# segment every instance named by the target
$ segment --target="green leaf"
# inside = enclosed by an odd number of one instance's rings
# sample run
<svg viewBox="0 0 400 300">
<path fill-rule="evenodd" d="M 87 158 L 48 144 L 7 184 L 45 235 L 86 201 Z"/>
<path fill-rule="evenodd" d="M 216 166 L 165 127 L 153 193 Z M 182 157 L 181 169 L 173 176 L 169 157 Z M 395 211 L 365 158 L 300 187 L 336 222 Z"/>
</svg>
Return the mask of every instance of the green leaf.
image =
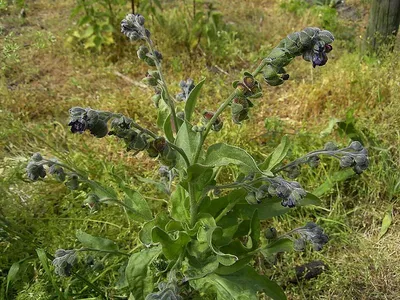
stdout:
<svg viewBox="0 0 400 300">
<path fill-rule="evenodd" d="M 270 171 L 272 171 L 286 156 L 290 146 L 289 140 L 287 136 L 284 136 L 281 141 L 281 142 L 273 152 L 267 157 L 263 163 L 259 166 L 261 170 Z"/>
<path fill-rule="evenodd" d="M 196 289 L 205 292 L 209 292 L 210 286 L 216 291 L 218 300 L 234 299 L 253 300 L 259 299 L 257 293 L 260 292 L 265 292 L 265 294 L 275 300 L 285 300 L 286 297 L 281 287 L 276 283 L 268 279 L 266 276 L 260 275 L 252 268 L 246 265 L 245 267 L 234 273 L 226 275 L 211 274 L 203 278 L 192 281 L 189 283 Z"/>
<path fill-rule="evenodd" d="M 159 103 L 157 118 L 157 126 L 162 130 L 164 130 L 164 125 L 170 114 L 169 108 L 165 102 L 165 101 L 161 99 L 161 100 Z"/>
<path fill-rule="evenodd" d="M 199 259 L 195 257 L 191 256 L 188 256 L 188 259 L 189 267 L 185 274 L 185 279 L 189 281 L 190 280 L 201 278 L 205 276 L 214 272 L 218 268 L 219 264 L 219 263 L 216 256 L 209 255 L 204 259 Z"/>
<path fill-rule="evenodd" d="M 152 219 L 152 213 L 147 202 L 140 193 L 124 186 L 122 189 L 125 194 L 124 201 L 125 205 L 130 208 L 126 210 L 127 215 L 133 220 L 139 222 L 148 221 Z"/>
<path fill-rule="evenodd" d="M 325 182 L 315 189 L 313 190 L 312 194 L 319 197 L 331 191 L 331 190 L 336 184 L 336 183 L 344 181 L 349 178 L 353 176 L 355 174 L 353 170 L 348 168 L 346 169 L 335 172 L 330 176 L 327 178 Z"/>
<path fill-rule="evenodd" d="M 6 293 L 7 295 L 8 293 L 9 284 L 14 281 L 17 277 L 19 271 L 20 269 L 21 263 L 20 261 L 18 262 L 13 263 L 8 272 L 7 276 Z"/>
<path fill-rule="evenodd" d="M 223 236 L 222 228 L 218 227 L 214 227 L 206 229 L 206 235 L 208 244 L 212 251 L 216 254 L 217 254 L 217 261 L 223 265 L 228 266 L 233 265 L 237 260 L 238 262 L 238 257 L 234 255 L 221 252 L 214 244 L 214 241 L 219 239 Z"/>
<path fill-rule="evenodd" d="M 117 199 L 117 195 L 115 191 L 111 188 L 102 186 L 101 184 L 95 181 L 91 180 L 86 180 L 85 182 L 88 184 L 94 194 L 96 194 L 99 198 L 99 200 L 105 203 L 114 203 L 112 202 L 107 202 L 106 199 Z"/>
<path fill-rule="evenodd" d="M 152 238 L 153 242 L 162 244 L 162 251 L 165 257 L 170 260 L 176 260 L 184 250 L 189 241 L 191 240 L 188 234 L 182 231 L 179 231 L 176 239 L 171 238 L 171 236 L 159 227 L 154 227 L 152 231 Z"/>
<path fill-rule="evenodd" d="M 187 194 L 185 189 L 180 185 L 178 185 L 176 189 L 172 194 L 170 199 L 171 207 L 171 217 L 177 220 L 182 222 L 186 222 L 190 220 L 190 211 L 189 198 Z"/>
<path fill-rule="evenodd" d="M 380 239 L 385 235 L 389 228 L 392 222 L 393 216 L 393 206 L 390 206 L 388 210 L 386 212 L 384 217 L 382 221 L 382 224 L 379 235 L 379 239 Z"/>
<path fill-rule="evenodd" d="M 277 197 L 272 198 L 263 200 L 262 203 L 253 205 L 243 202 L 236 204 L 233 210 L 236 215 L 243 219 L 251 219 L 252 216 L 255 210 L 258 210 L 258 216 L 260 220 L 264 220 L 281 215 L 287 213 L 290 209 L 281 205 L 281 199 Z M 316 205 L 320 205 L 320 199 L 311 193 L 307 193 L 307 194 L 296 206 Z"/>
<path fill-rule="evenodd" d="M 169 115 L 165 118 L 163 126 L 163 129 L 165 136 L 169 142 L 173 143 L 174 142 L 174 138 L 172 125 L 171 118 L 171 114 L 167 114 Z"/>
<path fill-rule="evenodd" d="M 142 229 L 139 232 L 139 238 L 142 243 L 147 246 L 149 246 L 153 243 L 152 238 L 152 232 L 153 228 L 157 226 L 160 228 L 164 229 L 167 224 L 170 220 L 169 216 L 164 212 L 161 212 L 152 220 L 144 224 Z"/>
<path fill-rule="evenodd" d="M 238 199 L 244 199 L 247 193 L 248 192 L 243 189 L 235 189 L 228 194 L 224 196 L 214 199 L 212 199 L 210 204 L 207 208 L 206 212 L 210 214 L 214 217 L 217 217 L 220 212 L 230 203 L 237 200 Z"/>
<path fill-rule="evenodd" d="M 129 289 L 136 300 L 143 300 L 147 295 L 153 291 L 154 286 L 153 279 L 153 275 L 149 267 L 153 260 L 157 258 L 161 251 L 160 247 L 156 247 L 143 250 L 141 252 L 133 253 L 130 257 L 125 271 L 125 275 L 129 286 Z"/>
<path fill-rule="evenodd" d="M 260 225 L 260 220 L 258 217 L 258 212 L 259 211 L 255 210 L 251 219 L 250 224 L 250 233 L 249 235 L 251 239 L 252 243 L 251 251 L 252 250 L 254 250 L 258 248 L 260 244 L 260 230 L 261 232 Z"/>
<path fill-rule="evenodd" d="M 322 138 L 327 136 L 332 133 L 333 130 L 335 126 L 340 120 L 341 119 L 333 118 L 329 121 L 329 122 L 328 126 L 322 131 L 320 133 L 320 137 Z"/>
<path fill-rule="evenodd" d="M 266 257 L 267 257 L 276 253 L 283 252 L 288 252 L 293 250 L 293 241 L 287 238 L 283 238 L 276 241 L 269 243 L 266 247 L 261 249 L 260 252 Z"/>
<path fill-rule="evenodd" d="M 81 242 L 84 247 L 100 250 L 107 251 L 118 251 L 118 245 L 114 242 L 108 239 L 99 237 L 96 237 L 86 233 L 80 230 L 78 230 L 76 234 L 77 239 Z"/>
<path fill-rule="evenodd" d="M 274 176 L 270 171 L 262 172 L 258 167 L 252 156 L 244 150 L 240 148 L 222 143 L 218 143 L 213 145 L 208 148 L 204 165 L 207 165 L 215 167 L 225 166 L 231 164 L 240 166 L 248 172 L 255 172 L 262 173 L 267 176 Z"/>
<path fill-rule="evenodd" d="M 205 81 L 205 79 L 204 79 L 198 83 L 192 90 L 189 95 L 185 105 L 185 119 L 189 122 L 190 122 L 192 115 L 196 106 L 198 95 L 199 97 L 200 91 Z"/>
<path fill-rule="evenodd" d="M 191 165 L 193 162 L 197 147 L 199 146 L 201 137 L 200 133 L 192 131 L 190 123 L 186 122 L 185 121 L 179 129 L 176 139 L 175 144 L 179 147 L 183 149 L 188 158 Z M 186 167 L 186 165 L 181 155 L 178 155 L 177 166 L 180 170 Z"/>
<path fill-rule="evenodd" d="M 93 26 L 89 25 L 83 32 L 80 37 L 82 38 L 80 39 L 85 39 L 93 35 L 94 31 L 94 30 Z"/>
<path fill-rule="evenodd" d="M 37 255 L 44 269 L 52 284 L 55 291 L 57 292 L 59 300 L 60 299 L 66 299 L 66 297 L 62 294 L 56 281 L 55 278 L 54 274 L 52 273 L 48 264 L 48 258 L 46 253 L 44 249 L 38 248 L 37 250 L 36 248 Z"/>
<path fill-rule="evenodd" d="M 253 258 L 250 254 L 249 256 L 245 256 L 245 257 L 240 259 L 236 262 L 233 265 L 229 266 L 220 265 L 216 271 L 215 269 L 215 273 L 219 275 L 228 275 L 236 272 L 242 269 L 248 265 Z"/>
</svg>

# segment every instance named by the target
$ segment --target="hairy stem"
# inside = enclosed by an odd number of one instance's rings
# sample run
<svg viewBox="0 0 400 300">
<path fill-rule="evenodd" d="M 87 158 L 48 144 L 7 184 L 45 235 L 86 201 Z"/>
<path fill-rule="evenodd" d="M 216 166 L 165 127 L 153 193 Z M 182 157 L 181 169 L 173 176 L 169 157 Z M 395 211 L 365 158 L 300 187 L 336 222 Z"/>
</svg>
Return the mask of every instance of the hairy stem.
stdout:
<svg viewBox="0 0 400 300">
<path fill-rule="evenodd" d="M 152 55 L 154 59 L 155 64 L 160 77 L 160 81 L 162 82 L 162 85 L 168 99 L 167 100 L 167 105 L 169 106 L 171 114 L 171 117 L 174 129 L 176 134 L 178 130 L 179 129 L 176 115 L 176 111 L 174 103 L 172 97 L 171 97 L 165 80 L 163 74 L 160 62 L 159 61 L 156 57 L 155 52 L 152 41 L 148 38 L 146 38 L 146 41 L 150 49 Z"/>
</svg>

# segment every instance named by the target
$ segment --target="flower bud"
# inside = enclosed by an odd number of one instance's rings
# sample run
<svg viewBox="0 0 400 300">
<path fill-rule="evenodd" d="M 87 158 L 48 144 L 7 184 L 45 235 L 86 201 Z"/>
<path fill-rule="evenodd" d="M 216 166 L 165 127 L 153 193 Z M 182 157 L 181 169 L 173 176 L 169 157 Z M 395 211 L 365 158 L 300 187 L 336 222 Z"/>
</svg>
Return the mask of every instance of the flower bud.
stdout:
<svg viewBox="0 0 400 300">
<path fill-rule="evenodd" d="M 362 144 L 358 141 L 353 141 L 349 146 L 349 148 L 358 152 L 359 151 L 363 150 L 363 148 Z"/>
<path fill-rule="evenodd" d="M 49 173 L 55 177 L 58 181 L 63 182 L 65 181 L 66 177 L 66 175 L 63 168 L 60 166 L 56 164 L 52 164 L 49 168 Z"/>
<path fill-rule="evenodd" d="M 88 206 L 92 212 L 95 212 L 99 210 L 100 208 L 100 198 L 95 194 L 89 194 L 87 198 L 83 201 L 84 206 Z"/>
<path fill-rule="evenodd" d="M 304 239 L 302 238 L 298 239 L 296 239 L 293 246 L 295 251 L 304 251 L 305 247 L 306 247 L 306 243 Z"/>
<path fill-rule="evenodd" d="M 269 227 L 271 228 L 267 228 L 267 230 L 265 232 L 265 238 L 269 240 L 276 239 L 277 237 L 277 230 L 273 227 Z"/>
<path fill-rule="evenodd" d="M 78 119 L 71 121 L 68 124 L 68 126 L 71 126 L 71 132 L 74 133 L 78 133 L 82 134 L 88 127 L 87 121 L 86 120 L 82 118 L 78 118 Z"/>
<path fill-rule="evenodd" d="M 65 184 L 70 190 L 74 190 L 78 189 L 79 185 L 79 178 L 77 174 L 71 174 L 68 178 L 66 183 Z"/>
<path fill-rule="evenodd" d="M 319 156 L 315 155 L 310 157 L 309 157 L 307 161 L 307 163 L 308 163 L 310 167 L 314 168 L 318 166 L 320 162 L 320 160 Z"/>
<path fill-rule="evenodd" d="M 34 181 L 38 180 L 40 178 L 38 177 L 43 178 L 46 176 L 46 172 L 43 166 L 43 165 L 40 164 L 36 162 L 30 161 L 32 162 L 29 162 L 26 169 L 28 178 Z"/>
<path fill-rule="evenodd" d="M 343 156 L 340 160 L 340 165 L 343 169 L 344 168 L 350 167 L 354 165 L 354 161 L 353 157 L 349 156 Z"/>
<path fill-rule="evenodd" d="M 248 193 L 245 198 L 245 199 L 247 202 L 247 203 L 251 205 L 258 204 L 258 201 L 257 200 L 254 192 L 250 192 L 252 193 Z"/>
<path fill-rule="evenodd" d="M 42 160 L 43 158 L 41 154 L 39 153 L 34 153 L 31 158 L 31 160 L 36 161 L 34 162 L 38 162 Z"/>
<path fill-rule="evenodd" d="M 338 148 L 336 144 L 332 142 L 329 142 L 325 144 L 324 149 L 324 150 L 329 151 L 333 151 L 338 150 Z"/>
<path fill-rule="evenodd" d="M 145 19 L 142 15 L 138 14 L 136 16 L 136 22 L 141 26 L 143 26 L 145 22 Z"/>
<path fill-rule="evenodd" d="M 144 60 L 147 56 L 148 52 L 149 54 L 149 49 L 145 46 L 141 45 L 143 46 L 140 46 L 137 52 L 138 58 L 142 60 Z"/>
<path fill-rule="evenodd" d="M 106 122 L 102 120 L 98 120 L 96 123 L 91 126 L 90 125 L 89 131 L 90 129 L 91 134 L 98 138 L 102 138 L 106 136 L 108 133 L 108 127 Z"/>
</svg>

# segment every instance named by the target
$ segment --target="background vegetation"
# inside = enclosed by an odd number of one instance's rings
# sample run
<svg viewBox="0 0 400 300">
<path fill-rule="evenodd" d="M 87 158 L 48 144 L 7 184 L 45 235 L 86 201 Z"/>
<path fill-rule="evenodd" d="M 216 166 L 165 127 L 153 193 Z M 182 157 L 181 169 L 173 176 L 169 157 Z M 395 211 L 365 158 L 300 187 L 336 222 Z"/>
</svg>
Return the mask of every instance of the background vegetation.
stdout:
<svg viewBox="0 0 400 300">
<path fill-rule="evenodd" d="M 282 255 L 272 267 L 263 261 L 255 262 L 263 272 L 275 278 L 284 288 L 290 299 L 396 299 L 400 293 L 399 203 L 400 185 L 400 84 L 399 45 L 392 54 L 384 49 L 381 57 L 365 56 L 359 50 L 368 16 L 369 2 L 352 0 L 338 6 L 335 1 L 320 5 L 300 0 L 220 1 L 207 3 L 196 2 L 195 10 L 191 1 L 140 1 L 139 12 L 149 16 L 151 30 L 157 37 L 157 48 L 162 51 L 170 85 L 178 92 L 181 79 L 193 78 L 197 82 L 206 76 L 207 82 L 201 100 L 203 107 L 212 110 L 228 95 L 232 81 L 244 70 L 256 65 L 286 34 L 311 25 L 331 30 L 337 38 L 327 66 L 313 70 L 308 64 L 294 62 L 290 67 L 291 78 L 284 86 L 264 88 L 264 97 L 258 100 L 250 121 L 238 126 L 225 119 L 223 132 L 212 136 L 243 147 L 262 158 L 266 156 L 286 133 L 294 144 L 290 152 L 295 158 L 332 140 L 344 146 L 356 134 L 369 149 L 371 161 L 370 169 L 361 176 L 352 175 L 349 181 L 329 159 L 316 171 L 305 168 L 302 185 L 323 195 L 324 203 L 321 207 L 296 209 L 268 224 L 283 232 L 313 220 L 322 226 L 330 237 L 330 242 L 322 252 L 298 252 Z M 0 113 L 0 299 L 55 299 L 60 286 L 67 295 L 78 299 L 94 297 L 84 278 L 116 298 L 124 284 L 120 280 L 119 257 L 96 256 L 97 267 L 82 268 L 77 277 L 62 279 L 54 277 L 38 258 L 37 247 L 52 253 L 59 248 L 67 249 L 76 246 L 75 232 L 79 229 L 115 240 L 127 253 L 137 246 L 137 226 L 122 215 L 120 208 L 111 206 L 92 215 L 82 205 L 84 193 L 70 190 L 56 182 L 31 184 L 24 173 L 30 154 L 39 151 L 47 156 L 57 156 L 86 171 L 96 180 L 110 182 L 109 172 L 116 174 L 146 192 L 150 205 L 165 210 L 165 203 L 158 192 L 142 182 L 142 178 L 152 178 L 159 164 L 140 154 L 134 157 L 112 139 L 98 141 L 87 135 L 79 136 L 70 134 L 66 125 L 68 109 L 74 105 L 118 112 L 135 118 L 151 129 L 157 116 L 151 102 L 151 92 L 139 82 L 147 70 L 138 60 L 135 48 L 118 35 L 118 20 L 132 9 L 125 1 L 103 1 L 112 5 L 103 7 L 88 1 L 27 1 L 0 1 L 0 41 L 1 46 Z M 295 281 L 295 267 L 316 260 L 321 261 L 327 266 L 322 274 L 310 280 Z M 20 270 L 10 269 L 13 264 L 21 261 Z"/>
</svg>

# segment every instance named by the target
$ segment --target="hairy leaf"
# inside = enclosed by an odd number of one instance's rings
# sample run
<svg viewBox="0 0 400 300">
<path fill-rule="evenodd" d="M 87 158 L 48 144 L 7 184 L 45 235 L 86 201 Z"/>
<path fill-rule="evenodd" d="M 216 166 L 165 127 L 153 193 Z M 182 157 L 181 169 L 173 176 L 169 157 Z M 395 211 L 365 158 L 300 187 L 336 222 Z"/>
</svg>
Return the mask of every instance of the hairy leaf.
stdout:
<svg viewBox="0 0 400 300">
<path fill-rule="evenodd" d="M 259 166 L 261 170 L 269 171 L 273 171 L 273 170 L 286 156 L 290 146 L 289 140 L 287 136 L 284 136 L 281 142 L 273 152 L 267 157 L 263 163 Z"/>
<path fill-rule="evenodd" d="M 285 300 L 286 297 L 281 287 L 277 284 L 266 277 L 267 276 L 260 275 L 252 268 L 246 265 L 245 267 L 234 273 L 226 275 L 211 274 L 203 278 L 191 281 L 191 285 L 196 289 L 208 292 L 210 287 L 216 291 L 217 295 L 217 299 L 221 300 L 230 299 L 238 299 L 255 300 L 259 299 L 257 293 L 260 292 L 265 292 L 265 294 L 275 300 Z"/>
<path fill-rule="evenodd" d="M 200 91 L 205 81 L 205 79 L 204 79 L 198 83 L 191 91 L 185 105 L 185 119 L 189 122 L 190 122 L 192 115 L 196 106 L 197 100 L 200 93 Z"/>
<path fill-rule="evenodd" d="M 118 245 L 114 242 L 108 239 L 100 237 L 96 237 L 86 233 L 80 230 L 78 230 L 76 234 L 77 239 L 81 242 L 84 247 L 107 251 L 118 251 Z"/>
<path fill-rule="evenodd" d="M 129 286 L 129 289 L 136 300 L 143 300 L 148 294 L 152 292 L 154 287 L 153 280 L 153 275 L 149 267 L 152 261 L 157 258 L 161 251 L 160 247 L 155 247 L 153 248 L 149 248 L 136 253 L 133 253 L 130 257 L 125 271 L 125 275 Z"/>
<path fill-rule="evenodd" d="M 147 202 L 142 196 L 140 193 L 129 188 L 125 187 L 124 186 L 123 190 L 125 194 L 124 203 L 131 209 L 127 209 L 126 211 L 128 215 L 131 219 L 136 221 L 139 222 L 148 221 L 152 219 L 152 213 Z"/>
<path fill-rule="evenodd" d="M 244 150 L 240 148 L 222 143 L 218 143 L 213 145 L 208 148 L 204 164 L 215 167 L 225 166 L 231 164 L 237 165 L 243 168 L 245 171 L 250 172 L 264 173 L 264 175 L 270 176 L 274 175 L 270 172 L 262 172 L 258 167 L 252 156 Z"/>
</svg>

